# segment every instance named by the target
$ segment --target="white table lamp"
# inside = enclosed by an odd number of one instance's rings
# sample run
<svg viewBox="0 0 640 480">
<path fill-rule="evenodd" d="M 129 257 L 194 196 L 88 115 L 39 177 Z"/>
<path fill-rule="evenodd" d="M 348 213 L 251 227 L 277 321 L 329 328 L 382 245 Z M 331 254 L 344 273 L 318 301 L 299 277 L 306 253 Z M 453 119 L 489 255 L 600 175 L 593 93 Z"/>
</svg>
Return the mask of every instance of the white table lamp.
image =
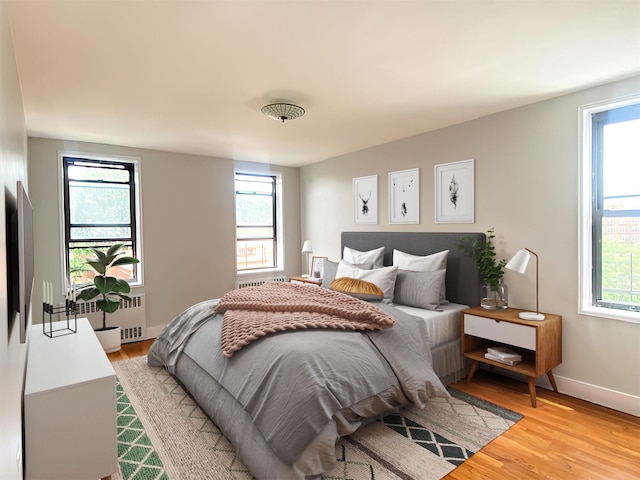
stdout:
<svg viewBox="0 0 640 480">
<path fill-rule="evenodd" d="M 525 248 L 518 251 L 504 267 L 522 274 L 526 273 L 525 272 L 532 253 L 536 258 L 536 312 L 523 312 L 519 313 L 519 318 L 526 320 L 535 320 L 539 321 L 545 318 L 544 314 L 539 313 L 538 276 L 538 255 L 534 252 L 526 248 Z"/>
<path fill-rule="evenodd" d="M 309 240 L 305 240 L 303 244 L 302 251 L 302 253 L 307 255 L 307 259 L 306 264 L 307 262 L 307 268 L 309 273 L 302 275 L 307 277 L 310 275 L 309 254 L 313 253 L 311 243 Z"/>
</svg>

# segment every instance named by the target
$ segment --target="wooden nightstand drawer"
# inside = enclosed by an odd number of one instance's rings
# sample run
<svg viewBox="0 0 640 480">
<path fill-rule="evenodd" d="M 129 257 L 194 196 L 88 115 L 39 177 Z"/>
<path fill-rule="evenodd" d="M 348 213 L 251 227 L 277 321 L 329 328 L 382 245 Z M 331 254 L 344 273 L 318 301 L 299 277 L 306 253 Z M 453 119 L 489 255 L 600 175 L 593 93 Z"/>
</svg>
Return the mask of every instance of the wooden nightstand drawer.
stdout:
<svg viewBox="0 0 640 480">
<path fill-rule="evenodd" d="M 536 329 L 528 326 L 467 314 L 465 314 L 464 323 L 464 334 L 471 335 L 523 348 L 534 351 L 536 350 Z"/>
</svg>

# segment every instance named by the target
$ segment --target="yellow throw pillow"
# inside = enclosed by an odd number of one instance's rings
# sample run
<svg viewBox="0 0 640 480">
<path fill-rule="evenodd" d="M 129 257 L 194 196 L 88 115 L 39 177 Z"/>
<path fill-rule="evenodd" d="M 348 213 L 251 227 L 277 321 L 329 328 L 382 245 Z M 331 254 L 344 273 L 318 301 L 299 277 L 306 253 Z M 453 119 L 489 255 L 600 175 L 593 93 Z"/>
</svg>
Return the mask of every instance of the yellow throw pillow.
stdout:
<svg viewBox="0 0 640 480">
<path fill-rule="evenodd" d="M 364 300 L 381 300 L 384 296 L 384 292 L 376 284 L 366 281 L 358 279 L 346 277 L 340 277 L 331 282 L 329 288 L 332 290 L 348 294 Z"/>
</svg>

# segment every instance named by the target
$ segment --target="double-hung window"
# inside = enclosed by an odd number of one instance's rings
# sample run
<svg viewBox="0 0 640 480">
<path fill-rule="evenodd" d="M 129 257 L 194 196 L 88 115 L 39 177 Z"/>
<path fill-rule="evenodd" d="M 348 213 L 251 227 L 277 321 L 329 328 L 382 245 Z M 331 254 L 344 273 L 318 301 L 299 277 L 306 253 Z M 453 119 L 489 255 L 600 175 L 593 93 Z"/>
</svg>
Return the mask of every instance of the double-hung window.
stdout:
<svg viewBox="0 0 640 480">
<path fill-rule="evenodd" d="M 117 243 L 124 243 L 126 255 L 141 258 L 139 209 L 137 160 L 125 159 L 102 159 L 80 156 L 62 155 L 64 227 L 64 251 L 66 278 L 81 286 L 91 280 L 82 272 L 78 272 L 87 258 L 93 257 L 93 248 L 106 250 L 110 246 Z M 133 284 L 141 284 L 141 271 L 138 264 L 118 266 L 110 270 L 109 274 L 128 281 Z"/>
<path fill-rule="evenodd" d="M 604 105 L 582 109 L 583 133 L 582 192 L 582 233 L 581 312 L 588 314 L 606 316 L 640 322 L 640 243 L 638 235 L 634 235 L 632 226 L 637 225 L 640 218 L 640 99 L 630 99 L 613 105 Z"/>
<path fill-rule="evenodd" d="M 272 174 L 236 172 L 235 177 L 236 248 L 236 270 L 240 272 L 281 268 L 281 255 L 282 249 L 279 243 L 279 225 L 280 199 L 278 194 L 280 182 L 280 174 Z"/>
</svg>

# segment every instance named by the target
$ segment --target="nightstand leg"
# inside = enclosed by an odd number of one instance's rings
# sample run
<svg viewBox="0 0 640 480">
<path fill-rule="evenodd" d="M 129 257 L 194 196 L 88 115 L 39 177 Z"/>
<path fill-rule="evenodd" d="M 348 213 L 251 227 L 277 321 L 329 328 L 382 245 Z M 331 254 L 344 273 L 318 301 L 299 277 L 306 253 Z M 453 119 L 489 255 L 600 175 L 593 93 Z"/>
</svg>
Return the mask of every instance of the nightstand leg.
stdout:
<svg viewBox="0 0 640 480">
<path fill-rule="evenodd" d="M 536 390 L 535 377 L 528 376 L 528 384 L 531 401 L 531 405 L 535 408 L 537 406 L 536 395 Z"/>
<path fill-rule="evenodd" d="M 553 374 L 551 370 L 548 373 L 547 371 L 547 376 L 550 382 L 552 387 L 555 392 L 559 392 L 558 391 Z"/>
<path fill-rule="evenodd" d="M 472 364 L 466 381 L 469 382 L 467 383 L 471 382 L 473 376 L 479 365 L 479 361 L 475 360 L 474 360 Z"/>
</svg>

